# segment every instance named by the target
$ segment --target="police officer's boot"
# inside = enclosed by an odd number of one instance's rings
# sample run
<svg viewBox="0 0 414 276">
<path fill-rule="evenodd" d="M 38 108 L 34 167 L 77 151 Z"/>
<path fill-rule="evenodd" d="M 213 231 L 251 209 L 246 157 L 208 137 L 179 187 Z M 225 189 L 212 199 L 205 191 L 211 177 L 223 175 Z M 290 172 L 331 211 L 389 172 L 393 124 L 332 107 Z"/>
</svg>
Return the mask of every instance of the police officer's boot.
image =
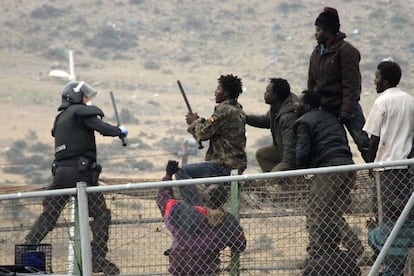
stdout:
<svg viewBox="0 0 414 276">
<path fill-rule="evenodd" d="M 102 272 L 106 275 L 119 275 L 120 271 L 117 265 L 106 259 L 107 247 L 102 245 L 98 245 L 95 241 L 91 242 L 92 252 L 92 269 L 94 273 L 97 273 Z"/>
<path fill-rule="evenodd" d="M 120 271 L 118 267 L 113 263 L 105 258 L 98 256 L 93 256 L 92 259 L 92 269 L 94 273 L 98 273 L 102 272 L 106 275 L 119 275 L 120 273 Z"/>
</svg>

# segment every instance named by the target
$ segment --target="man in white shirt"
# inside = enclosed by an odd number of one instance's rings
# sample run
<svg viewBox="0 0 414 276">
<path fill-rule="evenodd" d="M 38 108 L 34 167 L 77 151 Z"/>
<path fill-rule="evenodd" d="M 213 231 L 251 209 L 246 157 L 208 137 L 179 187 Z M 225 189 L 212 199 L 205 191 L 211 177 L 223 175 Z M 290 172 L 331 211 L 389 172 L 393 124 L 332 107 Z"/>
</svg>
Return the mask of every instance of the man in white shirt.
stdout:
<svg viewBox="0 0 414 276">
<path fill-rule="evenodd" d="M 378 162 L 407 159 L 413 146 L 414 128 L 414 98 L 397 87 L 401 78 L 401 69 L 399 65 L 392 61 L 382 61 L 377 67 L 374 81 L 378 95 L 363 128 L 370 136 L 369 157 L 371 162 Z M 389 223 L 392 218 L 399 217 L 402 209 L 408 201 L 412 191 L 411 184 L 413 177 L 406 166 L 399 166 L 380 170 L 380 189 L 379 198 L 376 197 L 377 191 L 374 192 L 374 212 L 376 216 L 376 220 L 383 224 Z M 401 263 L 394 266 L 396 275 L 401 275 Z M 401 206 L 392 209 L 393 202 L 400 202 Z M 410 214 L 409 220 L 414 219 L 414 214 Z M 394 209 L 399 211 L 392 212 Z M 382 209 L 381 213 L 377 212 Z M 382 214 L 380 218 L 378 214 Z"/>
<path fill-rule="evenodd" d="M 363 129 L 370 135 L 369 157 L 371 162 L 376 162 L 398 160 L 406 159 L 410 153 L 413 144 L 414 130 L 414 99 L 408 94 L 397 87 L 401 78 L 401 69 L 399 65 L 392 61 L 383 61 L 377 67 L 374 82 L 379 95 L 375 101 Z M 380 173 L 382 186 L 381 189 L 381 200 L 383 206 L 387 206 L 387 199 L 394 201 L 394 199 L 403 200 L 401 197 L 407 197 L 411 194 L 411 190 L 407 190 L 410 176 L 405 165 L 400 167 L 387 168 Z"/>
<path fill-rule="evenodd" d="M 371 160 L 376 162 L 406 159 L 411 150 L 414 133 L 414 99 L 408 94 L 397 87 L 401 76 L 401 69 L 397 63 L 390 61 L 384 61 L 379 64 L 375 76 L 375 83 L 377 92 L 379 95 L 375 101 L 363 129 L 370 135 L 370 144 L 369 153 Z"/>
</svg>

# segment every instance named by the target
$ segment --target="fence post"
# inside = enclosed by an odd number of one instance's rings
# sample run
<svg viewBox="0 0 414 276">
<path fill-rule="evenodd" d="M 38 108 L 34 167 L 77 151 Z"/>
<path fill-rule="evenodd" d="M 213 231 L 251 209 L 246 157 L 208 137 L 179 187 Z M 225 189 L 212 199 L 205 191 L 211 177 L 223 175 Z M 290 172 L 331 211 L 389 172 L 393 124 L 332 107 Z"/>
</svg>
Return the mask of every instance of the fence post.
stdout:
<svg viewBox="0 0 414 276">
<path fill-rule="evenodd" d="M 383 205 L 382 201 L 381 184 L 380 172 L 378 171 L 374 171 L 375 187 L 376 187 L 375 191 L 376 191 L 377 200 L 376 205 L 377 203 L 377 211 L 378 221 L 379 225 L 382 225 L 383 221 Z"/>
<path fill-rule="evenodd" d="M 183 144 L 183 149 L 181 162 L 181 166 L 186 165 L 188 160 L 188 139 L 185 139 L 184 143 Z"/>
<path fill-rule="evenodd" d="M 73 263 L 73 275 L 79 276 L 82 275 L 81 268 L 81 255 L 80 234 L 80 228 L 79 213 L 79 209 L 78 202 L 79 200 L 75 195 L 74 200 L 75 200 L 74 205 L 74 217 L 73 238 L 73 252 L 74 258 L 72 259 Z"/>
<path fill-rule="evenodd" d="M 80 237 L 80 244 L 81 254 L 76 256 L 81 256 L 82 271 L 82 275 L 92 275 L 92 267 L 91 248 L 89 234 L 89 222 L 88 199 L 86 189 L 87 184 L 84 182 L 77 182 L 77 194 L 78 218 L 75 223 L 78 224 L 78 229 L 79 229 L 78 233 Z M 79 246 L 77 246 L 77 253 L 79 253 Z"/>
<path fill-rule="evenodd" d="M 77 216 L 76 212 L 77 212 L 76 202 L 76 198 L 75 196 L 71 196 L 70 205 L 70 226 L 68 223 L 67 225 L 70 241 L 68 245 L 68 273 L 73 275 L 74 271 L 74 267 L 76 262 L 75 259 L 75 251 L 74 253 L 75 247 L 74 245 L 75 231 L 74 227 L 75 223 L 75 219 Z"/>
<path fill-rule="evenodd" d="M 238 220 L 240 216 L 239 203 L 239 185 L 238 181 L 232 181 L 231 184 L 231 212 Z M 230 266 L 229 275 L 233 276 L 237 276 L 240 275 L 240 254 L 238 253 L 233 253 L 232 251 L 231 255 L 231 259 Z M 239 170 L 236 169 L 232 170 L 230 175 L 238 175 L 238 171 Z"/>
</svg>

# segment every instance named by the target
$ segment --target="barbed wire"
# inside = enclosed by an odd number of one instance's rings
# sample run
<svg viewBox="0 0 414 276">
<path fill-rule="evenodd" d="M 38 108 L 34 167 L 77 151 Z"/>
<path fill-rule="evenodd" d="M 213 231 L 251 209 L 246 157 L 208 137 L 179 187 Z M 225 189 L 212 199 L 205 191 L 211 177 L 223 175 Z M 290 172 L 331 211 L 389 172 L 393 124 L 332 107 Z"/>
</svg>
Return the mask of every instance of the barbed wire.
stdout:
<svg viewBox="0 0 414 276">
<path fill-rule="evenodd" d="M 116 156 L 106 157 L 102 158 L 98 158 L 98 160 L 104 161 L 111 160 L 117 160 L 124 159 L 122 160 L 129 159 L 135 159 L 152 157 L 169 156 L 173 155 L 177 155 L 179 154 L 165 153 L 161 153 L 163 154 L 158 154 L 138 155 L 134 155 L 120 156 L 122 155 Z M 7 162 L 0 162 L 0 168 L 9 167 L 20 167 L 31 165 L 46 165 L 50 164 L 54 161 L 52 160 L 48 161 L 34 163 L 30 162 L 30 163 L 24 161 L 20 162 L 13 163 Z"/>
</svg>

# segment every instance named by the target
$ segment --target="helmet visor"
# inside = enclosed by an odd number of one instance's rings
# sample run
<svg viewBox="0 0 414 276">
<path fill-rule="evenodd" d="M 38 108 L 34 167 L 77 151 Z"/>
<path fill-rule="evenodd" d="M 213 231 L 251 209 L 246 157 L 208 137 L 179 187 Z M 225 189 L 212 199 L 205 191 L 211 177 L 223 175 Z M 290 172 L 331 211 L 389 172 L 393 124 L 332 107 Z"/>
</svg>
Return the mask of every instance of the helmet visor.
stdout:
<svg viewBox="0 0 414 276">
<path fill-rule="evenodd" d="M 85 82 L 83 81 L 82 81 L 74 88 L 72 89 L 76 92 L 81 92 L 90 99 L 94 98 L 97 94 L 97 90 L 92 87 Z"/>
</svg>

